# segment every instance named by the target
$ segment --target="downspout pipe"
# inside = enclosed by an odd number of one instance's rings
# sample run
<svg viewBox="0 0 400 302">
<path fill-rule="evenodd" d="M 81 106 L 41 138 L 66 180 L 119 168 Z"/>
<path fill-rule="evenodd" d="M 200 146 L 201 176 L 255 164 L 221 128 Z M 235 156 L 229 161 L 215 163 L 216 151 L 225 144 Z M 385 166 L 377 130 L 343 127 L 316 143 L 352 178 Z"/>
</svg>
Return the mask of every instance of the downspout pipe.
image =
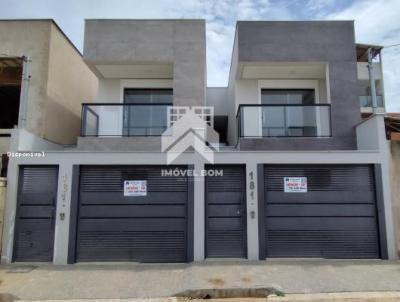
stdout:
<svg viewBox="0 0 400 302">
<path fill-rule="evenodd" d="M 30 74 L 30 66 L 31 60 L 29 56 L 23 56 L 22 59 L 22 79 L 21 83 L 20 102 L 19 116 L 18 127 L 22 129 L 26 128 L 27 118 L 28 101 L 29 87 L 31 75 Z"/>
<path fill-rule="evenodd" d="M 373 62 L 372 64 L 373 57 L 373 53 L 372 48 L 368 48 L 367 53 L 368 51 L 368 65 L 367 65 L 369 76 L 370 86 L 370 90 L 372 102 L 373 113 L 376 113 L 377 109 L 377 99 L 376 92 L 375 81 L 373 71 Z"/>
</svg>

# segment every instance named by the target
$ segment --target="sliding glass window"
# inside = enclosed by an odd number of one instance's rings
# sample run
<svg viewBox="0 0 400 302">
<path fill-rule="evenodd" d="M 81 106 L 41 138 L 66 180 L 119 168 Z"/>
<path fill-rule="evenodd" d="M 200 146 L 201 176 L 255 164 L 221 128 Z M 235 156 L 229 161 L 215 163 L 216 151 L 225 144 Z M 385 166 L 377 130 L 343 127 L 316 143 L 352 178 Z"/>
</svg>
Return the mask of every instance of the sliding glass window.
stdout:
<svg viewBox="0 0 400 302">
<path fill-rule="evenodd" d="M 123 133 L 126 136 L 157 136 L 162 134 L 167 128 L 167 107 L 173 105 L 173 89 L 133 89 L 129 88 L 124 90 L 124 103 L 130 105 L 124 106 Z"/>
</svg>

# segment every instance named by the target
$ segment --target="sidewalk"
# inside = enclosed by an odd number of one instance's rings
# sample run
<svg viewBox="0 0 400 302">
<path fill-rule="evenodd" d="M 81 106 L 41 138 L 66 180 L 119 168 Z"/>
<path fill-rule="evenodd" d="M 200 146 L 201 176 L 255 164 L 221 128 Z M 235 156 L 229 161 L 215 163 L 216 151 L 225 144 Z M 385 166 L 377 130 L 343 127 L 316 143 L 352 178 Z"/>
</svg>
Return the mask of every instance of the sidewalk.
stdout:
<svg viewBox="0 0 400 302">
<path fill-rule="evenodd" d="M 14 265 L 0 266 L 0 292 L 10 294 L 17 298 L 24 300 L 94 299 L 113 299 L 170 297 L 189 289 L 236 288 L 273 288 L 286 294 L 295 293 L 373 292 L 386 291 L 400 291 L 400 262 L 380 261 L 382 260 L 370 261 L 295 260 L 279 261 L 278 260 L 257 262 L 237 261 L 208 261 L 204 263 L 188 264 L 138 264 L 134 263 L 102 264 L 78 264 L 66 266 L 43 265 L 35 266 Z"/>
</svg>

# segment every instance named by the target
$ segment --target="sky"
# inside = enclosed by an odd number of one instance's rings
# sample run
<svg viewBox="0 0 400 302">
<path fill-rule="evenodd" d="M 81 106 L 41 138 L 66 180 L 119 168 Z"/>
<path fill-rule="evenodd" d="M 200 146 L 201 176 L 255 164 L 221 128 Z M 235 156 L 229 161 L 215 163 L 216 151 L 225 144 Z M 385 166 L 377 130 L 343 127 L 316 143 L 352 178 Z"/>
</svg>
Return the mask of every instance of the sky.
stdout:
<svg viewBox="0 0 400 302">
<path fill-rule="evenodd" d="M 222 0 L 70 0 L 0 0 L 0 19 L 37 18 L 53 18 L 78 49 L 82 52 L 84 24 L 84 19 L 96 18 L 155 19 L 182 18 L 200 18 L 206 20 L 207 58 L 207 80 L 208 86 L 227 86 L 236 20 L 355 20 L 356 43 L 369 43 L 377 45 L 388 46 L 400 43 L 400 0 Z M 385 99 L 388 112 L 400 112 L 400 46 L 385 48 L 382 53 L 383 61 Z"/>
</svg>

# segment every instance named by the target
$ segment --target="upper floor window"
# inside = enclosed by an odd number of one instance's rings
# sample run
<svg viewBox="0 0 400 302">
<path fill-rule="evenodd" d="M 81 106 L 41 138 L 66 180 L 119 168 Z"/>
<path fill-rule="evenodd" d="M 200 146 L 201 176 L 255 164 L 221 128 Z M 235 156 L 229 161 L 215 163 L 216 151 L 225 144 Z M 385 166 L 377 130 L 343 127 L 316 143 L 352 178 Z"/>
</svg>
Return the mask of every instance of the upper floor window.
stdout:
<svg viewBox="0 0 400 302">
<path fill-rule="evenodd" d="M 261 89 L 261 104 L 299 104 L 306 105 L 315 104 L 315 93 L 314 89 Z"/>
<path fill-rule="evenodd" d="M 124 103 L 129 105 L 124 105 L 123 130 L 123 135 L 128 136 L 159 136 L 167 129 L 167 111 L 168 107 L 173 105 L 173 89 L 133 89 L 129 88 L 124 90 Z"/>
</svg>

